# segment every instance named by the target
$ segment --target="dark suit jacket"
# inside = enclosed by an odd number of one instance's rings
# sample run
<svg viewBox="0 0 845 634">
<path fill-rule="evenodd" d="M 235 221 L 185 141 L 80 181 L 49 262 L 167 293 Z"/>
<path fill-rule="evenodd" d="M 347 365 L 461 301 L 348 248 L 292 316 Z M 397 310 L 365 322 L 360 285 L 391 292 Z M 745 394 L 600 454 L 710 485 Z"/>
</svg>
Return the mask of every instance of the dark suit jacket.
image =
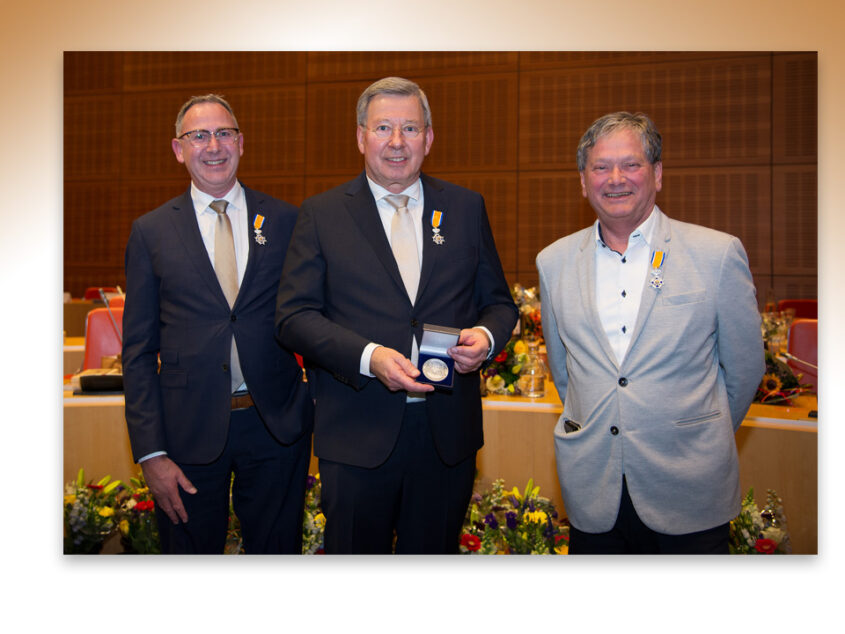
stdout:
<svg viewBox="0 0 845 634">
<path fill-rule="evenodd" d="M 317 457 L 357 466 L 374 467 L 386 461 L 397 439 L 405 406 L 406 392 L 390 392 L 378 379 L 360 375 L 359 364 L 363 348 L 371 341 L 393 348 L 410 358 L 414 334 L 420 342 L 424 323 L 460 328 L 482 325 L 491 330 L 498 350 L 506 345 L 517 317 L 492 236 L 483 199 L 478 193 L 423 175 L 424 200 L 422 269 L 417 298 L 413 306 L 407 295 L 364 173 L 354 180 L 303 202 L 279 289 L 276 323 L 278 339 L 286 346 L 302 354 L 316 369 L 311 383 L 317 400 L 314 445 Z M 438 452 L 445 463 L 454 465 L 482 447 L 483 439 L 478 373 L 456 375 L 453 390 L 427 393 L 426 408 Z M 446 243 L 437 246 L 432 240 L 431 211 L 443 211 L 441 231 Z"/>
<path fill-rule="evenodd" d="M 258 412 L 270 432 L 282 443 L 291 444 L 308 429 L 311 421 L 310 400 L 301 385 L 301 371 L 293 354 L 281 348 L 274 339 L 273 328 L 276 292 L 297 212 L 294 206 L 244 187 L 250 234 L 256 213 L 266 217 L 261 229 L 267 244 L 259 245 L 251 237 L 247 267 L 235 305 L 230 309 L 221 289 L 201 237 L 189 191 L 134 221 L 126 250 L 127 287 L 123 321 L 123 364 L 126 416 L 134 459 L 162 449 L 177 463 L 202 464 L 211 462 L 220 454 L 226 441 L 230 414 L 230 338 L 234 332 L 244 377 Z M 160 372 L 155 371 L 159 354 L 161 362 Z"/>
</svg>

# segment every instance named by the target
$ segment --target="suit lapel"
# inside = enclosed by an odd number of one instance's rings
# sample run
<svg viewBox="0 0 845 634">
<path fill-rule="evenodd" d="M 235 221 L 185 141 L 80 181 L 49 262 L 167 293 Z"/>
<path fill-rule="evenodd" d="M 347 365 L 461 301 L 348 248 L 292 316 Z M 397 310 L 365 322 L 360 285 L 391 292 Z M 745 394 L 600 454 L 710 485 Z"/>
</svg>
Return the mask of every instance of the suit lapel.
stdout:
<svg viewBox="0 0 845 634">
<path fill-rule="evenodd" d="M 407 298 L 407 293 L 377 209 L 375 201 L 364 174 L 352 183 L 346 193 L 348 197 L 347 209 L 354 222 L 400 291 L 403 296 Z"/>
<path fill-rule="evenodd" d="M 430 238 L 432 212 L 437 209 L 442 212 L 440 228 L 444 228 L 444 233 L 448 233 L 449 220 L 448 203 L 442 189 L 423 174 L 422 179 L 424 202 L 424 208 L 421 220 L 422 226 L 422 237 L 423 243 L 421 272 L 417 298 L 421 297 L 436 267 L 438 256 L 442 250 Z"/>
<path fill-rule="evenodd" d="M 644 282 L 644 286 L 634 331 L 629 349 L 625 359 L 629 359 L 636 344 L 644 329 L 646 323 L 661 291 L 651 286 L 651 265 L 649 261 L 649 271 Z M 665 276 L 666 267 L 671 265 L 671 261 L 668 257 L 671 235 L 668 219 L 656 206 L 654 212 L 656 222 L 652 242 L 652 251 L 660 250 L 664 251 L 664 263 L 662 267 Z M 648 253 L 650 259 L 652 253 Z"/>
<path fill-rule="evenodd" d="M 241 301 L 256 271 L 260 269 L 260 260 L 264 250 L 256 247 L 260 246 L 252 239 L 248 239 L 248 256 L 247 263 L 244 275 L 235 304 L 236 307 Z M 246 218 L 247 225 L 246 229 L 248 237 L 252 230 L 256 215 L 260 213 L 259 207 L 265 200 L 258 197 L 256 192 L 242 185 L 244 193 L 247 209 Z"/>
<path fill-rule="evenodd" d="M 577 257 L 577 278 L 579 282 L 581 303 L 585 310 L 588 323 L 608 360 L 616 367 L 618 367 L 617 361 L 601 322 L 596 305 L 596 257 L 595 228 L 585 233 L 583 241 L 579 247 L 579 253 Z"/>
<path fill-rule="evenodd" d="M 171 217 L 174 227 L 179 236 L 185 250 L 188 260 L 197 271 L 209 288 L 210 292 L 221 302 L 228 307 L 228 303 L 222 290 L 202 239 L 196 217 L 192 199 L 189 190 L 175 203 Z"/>
</svg>

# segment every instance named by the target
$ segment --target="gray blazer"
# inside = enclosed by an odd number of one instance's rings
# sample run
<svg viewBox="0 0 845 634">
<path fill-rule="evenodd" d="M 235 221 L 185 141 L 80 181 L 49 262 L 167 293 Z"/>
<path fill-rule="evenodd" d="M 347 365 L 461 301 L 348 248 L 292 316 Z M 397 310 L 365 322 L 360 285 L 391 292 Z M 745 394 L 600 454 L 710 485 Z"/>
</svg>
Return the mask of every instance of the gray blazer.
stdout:
<svg viewBox="0 0 845 634">
<path fill-rule="evenodd" d="M 765 367 L 759 315 L 746 253 L 739 239 L 714 230 L 670 219 L 656 207 L 655 242 L 664 245 L 663 286 L 656 290 L 647 278 L 630 347 L 620 367 L 598 319 L 596 297 L 594 225 L 556 241 L 537 255 L 542 305 L 542 319 L 551 373 L 565 408 L 554 430 L 557 469 L 568 518 L 578 529 L 594 534 L 612 529 L 619 508 L 623 473 L 638 515 L 649 528 L 667 534 L 683 534 L 707 529 L 732 520 L 740 510 L 738 462 L 734 434 L 751 404 Z M 569 418 L 582 426 L 578 431 L 565 433 L 564 420 Z"/>
</svg>

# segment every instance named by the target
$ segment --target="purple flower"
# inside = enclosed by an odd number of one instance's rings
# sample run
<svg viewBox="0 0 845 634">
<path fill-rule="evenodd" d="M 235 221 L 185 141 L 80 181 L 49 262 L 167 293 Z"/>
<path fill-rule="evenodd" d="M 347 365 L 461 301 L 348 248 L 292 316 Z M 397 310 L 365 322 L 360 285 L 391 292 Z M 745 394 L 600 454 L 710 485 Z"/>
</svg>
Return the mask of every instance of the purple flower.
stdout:
<svg viewBox="0 0 845 634">
<path fill-rule="evenodd" d="M 499 525 L 493 513 L 488 513 L 484 519 L 484 523 L 488 525 L 493 529 L 497 529 Z"/>
<path fill-rule="evenodd" d="M 506 522 L 508 529 L 515 530 L 518 524 L 517 519 L 517 514 L 513 511 L 508 511 L 506 514 Z"/>
<path fill-rule="evenodd" d="M 310 474 L 307 475 L 306 484 L 306 490 L 310 490 L 312 488 L 316 485 L 317 481 L 316 477 Z"/>
</svg>

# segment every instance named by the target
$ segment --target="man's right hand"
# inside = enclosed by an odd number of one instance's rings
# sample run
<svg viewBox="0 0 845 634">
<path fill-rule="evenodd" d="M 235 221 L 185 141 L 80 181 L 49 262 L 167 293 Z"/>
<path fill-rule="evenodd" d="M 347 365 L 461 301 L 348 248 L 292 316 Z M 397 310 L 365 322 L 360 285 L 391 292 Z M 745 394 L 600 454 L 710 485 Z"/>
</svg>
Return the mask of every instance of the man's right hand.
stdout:
<svg viewBox="0 0 845 634">
<path fill-rule="evenodd" d="M 140 464 L 146 483 L 155 499 L 155 503 L 163 510 L 174 524 L 179 524 L 180 520 L 184 523 L 188 521 L 188 516 L 181 499 L 178 488 L 180 487 L 188 493 L 193 495 L 197 490 L 178 466 L 168 457 L 164 455 L 159 455 L 144 461 Z"/>
<path fill-rule="evenodd" d="M 410 361 L 395 349 L 380 346 L 374 349 L 370 361 L 370 371 L 385 385 L 392 391 L 405 390 L 409 392 L 429 392 L 434 390 L 433 385 L 415 382 L 415 378 L 419 376 L 420 372 Z"/>
</svg>

